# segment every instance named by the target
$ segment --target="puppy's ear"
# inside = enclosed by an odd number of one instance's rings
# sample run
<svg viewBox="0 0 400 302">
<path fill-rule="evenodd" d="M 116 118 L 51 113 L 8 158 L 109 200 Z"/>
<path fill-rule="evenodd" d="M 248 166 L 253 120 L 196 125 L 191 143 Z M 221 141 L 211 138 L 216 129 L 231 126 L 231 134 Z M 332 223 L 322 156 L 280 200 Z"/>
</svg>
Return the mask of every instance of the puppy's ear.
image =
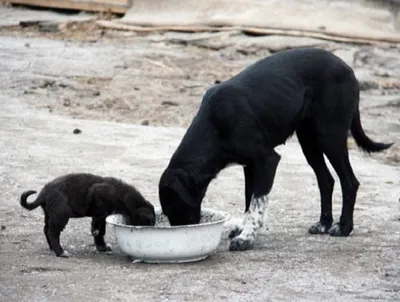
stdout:
<svg viewBox="0 0 400 302">
<path fill-rule="evenodd" d="M 155 224 L 156 219 L 154 211 L 155 210 L 147 207 L 140 207 L 139 209 L 138 207 L 136 214 L 137 218 L 138 218 L 136 223 L 138 223 L 142 225 L 147 225 L 154 226 Z"/>
</svg>

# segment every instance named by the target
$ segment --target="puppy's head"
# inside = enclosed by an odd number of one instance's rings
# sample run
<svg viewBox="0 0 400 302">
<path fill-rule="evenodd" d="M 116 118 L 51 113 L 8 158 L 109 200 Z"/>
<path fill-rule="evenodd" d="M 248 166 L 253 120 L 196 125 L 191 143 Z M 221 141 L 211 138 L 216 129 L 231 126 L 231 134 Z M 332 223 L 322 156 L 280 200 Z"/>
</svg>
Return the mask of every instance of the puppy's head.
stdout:
<svg viewBox="0 0 400 302">
<path fill-rule="evenodd" d="M 148 201 L 137 191 L 132 190 L 132 192 L 127 193 L 124 197 L 124 204 L 125 210 L 122 212 L 125 212 L 126 223 L 130 225 L 137 226 L 155 226 L 156 218 L 154 206 Z"/>
<path fill-rule="evenodd" d="M 130 224 L 136 226 L 154 226 L 156 221 L 156 217 L 154 207 L 152 204 L 146 201 L 146 205 L 141 207 L 137 208 L 133 216 L 133 218 L 131 218 Z"/>
<path fill-rule="evenodd" d="M 196 224 L 200 222 L 201 214 L 201 203 L 205 193 L 205 189 L 203 185 L 198 182 L 185 171 L 181 169 L 166 169 L 162 175 L 159 184 L 159 197 L 163 213 L 168 217 L 169 221 L 172 226 L 181 225 Z"/>
</svg>

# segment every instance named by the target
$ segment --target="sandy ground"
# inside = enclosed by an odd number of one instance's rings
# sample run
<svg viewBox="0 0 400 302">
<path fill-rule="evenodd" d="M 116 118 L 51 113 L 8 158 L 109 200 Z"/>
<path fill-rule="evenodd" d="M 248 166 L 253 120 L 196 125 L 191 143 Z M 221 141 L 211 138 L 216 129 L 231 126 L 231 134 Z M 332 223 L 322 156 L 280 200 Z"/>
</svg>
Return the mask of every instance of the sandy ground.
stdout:
<svg viewBox="0 0 400 302">
<path fill-rule="evenodd" d="M 0 199 L 0 300 L 9 301 L 217 301 L 398 301 L 400 297 L 400 122 L 399 90 L 395 87 L 400 75 L 399 49 L 391 47 L 365 47 L 317 41 L 319 45 L 333 51 L 353 66 L 364 87 L 361 104 L 363 125 L 369 135 L 376 140 L 397 142 L 397 146 L 380 155 L 367 156 L 350 145 L 353 168 L 361 183 L 356 208 L 354 234 L 348 238 L 333 238 L 307 235 L 307 229 L 319 216 L 319 196 L 314 175 L 302 155 L 295 138 L 278 149 L 282 156 L 265 223 L 254 250 L 241 253 L 229 253 L 225 233 L 217 254 L 202 262 L 182 265 L 157 265 L 133 264 L 118 249 L 110 228 L 106 237 L 116 250 L 112 256 L 97 253 L 91 243 L 88 219 L 71 220 L 62 236 L 62 242 L 72 255 L 70 259 L 57 258 L 47 250 L 43 232 L 43 216 L 40 210 L 29 212 L 22 210 L 18 204 L 19 193 L 29 188 L 38 189 L 52 178 L 68 172 L 88 171 L 120 177 L 136 185 L 146 197 L 158 204 L 157 191 L 158 179 L 193 116 L 206 89 L 217 80 L 225 80 L 260 57 L 283 48 L 317 42 L 285 37 L 254 38 L 241 36 L 229 43 L 210 48 L 210 43 L 187 43 L 187 35 L 157 34 L 143 35 L 102 30 L 90 22 L 62 26 L 60 31 L 50 32 L 36 26 L 26 28 L 14 27 L 0 29 L 0 181 L 2 192 Z M 237 219 L 243 216 L 243 178 L 240 167 L 232 167 L 222 172 L 207 194 L 205 205 L 226 210 Z M 335 219 L 340 214 L 340 187 L 337 180 L 335 190 Z M 77 136 L 72 133 L 76 127 L 83 132 Z"/>
</svg>

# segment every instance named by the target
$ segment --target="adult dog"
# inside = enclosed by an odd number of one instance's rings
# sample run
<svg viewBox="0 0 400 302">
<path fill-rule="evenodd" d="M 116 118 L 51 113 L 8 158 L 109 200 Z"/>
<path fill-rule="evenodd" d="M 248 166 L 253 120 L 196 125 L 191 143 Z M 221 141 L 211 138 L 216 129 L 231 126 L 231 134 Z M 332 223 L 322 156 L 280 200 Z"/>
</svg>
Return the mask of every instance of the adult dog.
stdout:
<svg viewBox="0 0 400 302">
<path fill-rule="evenodd" d="M 21 195 L 20 202 L 21 206 L 31 211 L 40 205 L 44 211 L 45 220 L 44 231 L 50 249 L 54 251 L 57 257 L 68 257 L 68 252 L 61 247 L 59 238 L 70 218 L 85 217 L 92 217 L 91 230 L 97 250 L 101 252 L 111 251 L 111 248 L 105 243 L 104 238 L 106 231 L 106 217 L 113 213 L 119 213 L 124 215 L 127 223 L 131 225 L 155 225 L 155 213 L 153 205 L 146 200 L 134 187 L 129 185 L 118 179 L 110 177 L 103 177 L 86 173 L 77 173 L 73 174 L 68 174 L 57 178 L 45 185 L 34 202 L 30 203 L 27 202 L 27 197 L 37 192 L 30 190 L 25 192 Z"/>
<path fill-rule="evenodd" d="M 295 131 L 308 163 L 315 172 L 320 192 L 321 204 L 320 220 L 309 228 L 310 234 L 323 234 L 328 233 L 333 236 L 347 236 L 353 231 L 353 213 L 359 183 L 348 160 L 347 137 L 350 130 L 358 146 L 368 152 L 377 152 L 389 148 L 392 144 L 376 143 L 367 137 L 360 122 L 359 103 L 359 84 L 351 68 L 340 59 L 328 51 L 312 48 L 301 48 L 278 53 L 258 61 L 230 79 L 212 87 L 206 91 L 198 111 L 162 176 L 159 183 L 159 196 L 162 208 L 172 225 L 195 224 L 199 222 L 201 203 L 211 180 L 229 164 L 238 164 L 244 166 L 245 188 L 245 214 L 243 225 L 235 228 L 230 234 L 230 250 L 246 250 L 254 246 L 257 230 L 262 226 L 267 197 L 272 187 L 280 157 L 273 149 L 277 146 L 284 143 Z M 332 196 L 334 181 L 324 160 L 324 153 L 328 158 L 340 179 L 343 196 L 342 212 L 339 222 L 333 224 L 332 211 Z"/>
</svg>

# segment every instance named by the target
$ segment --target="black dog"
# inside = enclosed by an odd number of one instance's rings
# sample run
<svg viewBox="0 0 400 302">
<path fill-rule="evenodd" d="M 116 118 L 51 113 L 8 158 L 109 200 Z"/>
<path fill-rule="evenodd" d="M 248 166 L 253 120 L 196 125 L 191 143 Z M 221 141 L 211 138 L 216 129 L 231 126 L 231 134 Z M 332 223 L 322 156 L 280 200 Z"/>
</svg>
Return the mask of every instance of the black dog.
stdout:
<svg viewBox="0 0 400 302">
<path fill-rule="evenodd" d="M 328 233 L 333 236 L 347 236 L 353 231 L 353 212 L 359 183 L 348 160 L 347 137 L 350 130 L 358 146 L 368 152 L 377 152 L 389 148 L 392 144 L 376 143 L 367 137 L 361 125 L 359 109 L 359 84 L 351 68 L 339 58 L 324 49 L 303 48 L 281 52 L 256 62 L 234 77 L 210 88 L 205 94 L 198 112 L 191 124 L 161 177 L 159 184 L 159 197 L 163 211 L 173 225 L 195 224 L 199 222 L 201 203 L 210 182 L 223 169 L 230 164 L 238 164 L 244 166 L 245 186 L 245 215 L 243 226 L 235 228 L 230 234 L 231 241 L 230 250 L 245 250 L 251 248 L 255 241 L 257 230 L 262 226 L 264 210 L 268 195 L 272 187 L 280 157 L 273 149 L 277 146 L 284 143 L 295 131 L 307 161 L 316 174 L 321 196 L 321 215 L 319 221 L 310 227 L 309 232 L 313 234 Z M 343 196 L 342 214 L 338 223 L 333 224 L 332 211 L 332 196 L 334 181 L 324 160 L 323 153 L 327 156 L 340 179 Z"/>
<path fill-rule="evenodd" d="M 54 251 L 57 256 L 68 257 L 68 252 L 63 249 L 60 244 L 60 234 L 68 223 L 69 218 L 88 217 L 92 217 L 91 230 L 97 250 L 103 252 L 112 250 L 105 242 L 104 237 L 106 230 L 106 217 L 113 213 L 120 213 L 124 216 L 128 224 L 133 225 L 155 225 L 155 214 L 153 205 L 146 200 L 135 188 L 117 179 L 110 177 L 102 177 L 95 175 L 84 173 L 78 173 L 76 174 L 69 174 L 57 178 L 45 185 L 34 202 L 27 204 L 27 197 L 37 192 L 35 191 L 27 191 L 22 194 L 20 200 L 20 205 L 29 210 L 33 210 L 39 206 L 44 210 L 45 220 L 44 233 L 50 248 Z"/>
</svg>

